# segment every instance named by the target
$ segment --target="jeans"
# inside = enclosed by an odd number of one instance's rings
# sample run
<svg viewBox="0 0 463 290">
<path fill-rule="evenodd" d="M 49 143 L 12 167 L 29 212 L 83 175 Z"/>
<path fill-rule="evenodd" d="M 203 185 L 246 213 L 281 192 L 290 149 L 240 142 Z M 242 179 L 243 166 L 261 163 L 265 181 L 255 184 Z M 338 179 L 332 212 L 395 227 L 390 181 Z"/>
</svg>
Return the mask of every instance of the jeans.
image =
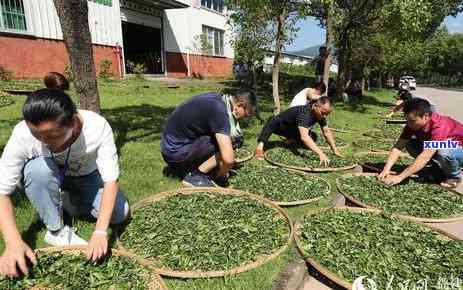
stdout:
<svg viewBox="0 0 463 290">
<path fill-rule="evenodd" d="M 445 177 L 449 179 L 453 178 L 457 178 L 461 176 L 461 169 L 463 166 L 463 147 L 458 149 L 439 149 L 435 155 L 433 156 L 432 161 L 436 163 L 442 171 Z M 409 153 L 411 155 L 416 158 L 423 150 L 423 142 L 416 139 L 412 139 L 406 144 L 406 149 Z"/>
<path fill-rule="evenodd" d="M 188 172 L 189 171 L 195 169 L 211 157 L 221 151 L 217 143 L 215 136 L 204 135 L 196 139 L 193 143 L 185 145 L 175 154 L 167 154 L 162 152 L 163 158 L 170 167 L 174 169 Z M 244 141 L 242 137 L 238 137 L 236 138 L 232 138 L 232 143 L 233 149 L 241 148 Z"/>
<path fill-rule="evenodd" d="M 101 202 L 104 184 L 98 171 L 97 170 L 90 174 L 85 176 L 73 177 L 66 176 L 64 180 L 62 201 L 60 198 L 59 183 L 59 170 L 52 158 L 38 157 L 27 162 L 23 170 L 23 184 L 26 195 L 38 213 L 48 230 L 53 231 L 60 230 L 63 226 L 62 222 L 63 218 L 62 213 L 59 209 L 61 200 L 64 209 L 73 216 L 82 215 L 98 218 Z M 128 215 L 129 209 L 129 205 L 121 190 L 117 194 L 116 202 L 111 219 L 111 224 L 118 224 L 123 222 Z"/>
</svg>

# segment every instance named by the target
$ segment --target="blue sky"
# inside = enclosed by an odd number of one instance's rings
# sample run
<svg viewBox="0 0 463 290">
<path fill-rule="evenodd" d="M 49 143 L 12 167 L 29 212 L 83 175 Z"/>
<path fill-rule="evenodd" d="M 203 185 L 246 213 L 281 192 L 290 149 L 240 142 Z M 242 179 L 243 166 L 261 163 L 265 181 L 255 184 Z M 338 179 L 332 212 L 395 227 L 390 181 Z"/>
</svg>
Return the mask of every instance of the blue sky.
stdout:
<svg viewBox="0 0 463 290">
<path fill-rule="evenodd" d="M 325 31 L 317 25 L 317 23 L 311 16 L 305 19 L 298 22 L 297 25 L 300 29 L 297 34 L 295 41 L 289 46 L 284 50 L 291 51 L 301 50 L 306 48 L 324 43 L 325 39 Z M 456 17 L 447 17 L 444 22 L 450 32 L 459 32 L 463 33 L 463 13 L 459 13 Z"/>
</svg>

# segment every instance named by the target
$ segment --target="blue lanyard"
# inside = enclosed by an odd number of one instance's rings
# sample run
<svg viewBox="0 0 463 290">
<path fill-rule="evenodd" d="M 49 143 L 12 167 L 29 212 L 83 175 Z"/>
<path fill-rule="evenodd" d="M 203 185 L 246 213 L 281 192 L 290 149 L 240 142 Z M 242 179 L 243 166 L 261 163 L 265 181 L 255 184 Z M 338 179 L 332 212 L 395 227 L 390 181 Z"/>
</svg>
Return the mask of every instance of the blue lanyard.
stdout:
<svg viewBox="0 0 463 290">
<path fill-rule="evenodd" d="M 62 189 L 64 184 L 64 179 L 67 171 L 69 167 L 69 159 L 72 145 L 71 145 L 68 150 L 65 160 L 64 166 L 61 168 L 59 168 L 58 179 L 59 177 L 59 185 L 60 189 Z M 53 160 L 57 163 L 55 157 L 53 153 L 51 151 L 51 156 Z"/>
</svg>

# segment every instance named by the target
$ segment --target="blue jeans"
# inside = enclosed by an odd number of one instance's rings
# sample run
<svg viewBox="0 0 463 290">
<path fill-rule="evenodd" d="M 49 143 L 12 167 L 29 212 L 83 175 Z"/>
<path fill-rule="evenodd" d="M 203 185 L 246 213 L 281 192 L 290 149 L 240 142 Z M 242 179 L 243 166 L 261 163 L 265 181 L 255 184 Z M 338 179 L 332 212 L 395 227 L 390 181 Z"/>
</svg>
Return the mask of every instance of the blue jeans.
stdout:
<svg viewBox="0 0 463 290">
<path fill-rule="evenodd" d="M 23 184 L 26 195 L 38 213 L 48 230 L 55 231 L 62 228 L 62 214 L 59 209 L 60 204 L 59 181 L 58 175 L 60 171 L 52 158 L 38 157 L 27 162 L 23 170 Z M 97 170 L 88 175 L 77 177 L 65 177 L 63 188 L 63 208 L 72 215 L 82 215 L 98 217 L 100 208 L 104 184 L 98 171 Z M 111 223 L 116 224 L 122 223 L 128 215 L 129 208 L 128 203 L 122 191 L 118 191 L 117 195 L 115 207 L 112 214 Z"/>
<path fill-rule="evenodd" d="M 432 160 L 437 164 L 444 174 L 445 178 L 457 178 L 461 176 L 461 169 L 463 166 L 463 148 L 458 149 L 439 149 L 433 157 Z M 406 149 L 410 155 L 416 158 L 423 150 L 423 142 L 416 139 L 412 139 L 406 144 Z"/>
</svg>

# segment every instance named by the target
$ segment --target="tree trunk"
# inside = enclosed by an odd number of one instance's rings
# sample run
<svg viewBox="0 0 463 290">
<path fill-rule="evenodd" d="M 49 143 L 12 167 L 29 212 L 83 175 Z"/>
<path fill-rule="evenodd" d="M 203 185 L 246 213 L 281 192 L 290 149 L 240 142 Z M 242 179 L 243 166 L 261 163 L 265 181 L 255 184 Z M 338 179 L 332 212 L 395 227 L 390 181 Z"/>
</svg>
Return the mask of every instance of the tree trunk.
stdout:
<svg viewBox="0 0 463 290">
<path fill-rule="evenodd" d="M 73 75 L 75 87 L 80 99 L 80 108 L 100 113 L 100 104 L 92 46 L 91 38 L 88 21 L 88 6 L 86 0 L 54 0 L 54 4 L 60 21 L 64 42 L 69 55 L 70 63 Z"/>
<path fill-rule="evenodd" d="M 328 55 L 325 61 L 324 66 L 323 81 L 328 89 L 329 78 L 331 65 L 332 61 L 333 47 L 333 41 L 334 37 L 332 21 L 332 7 L 329 3 L 326 9 L 327 12 L 325 22 L 326 20 L 326 40 L 325 45 L 327 49 L 328 53 Z"/>
<path fill-rule="evenodd" d="M 281 108 L 279 93 L 279 70 L 281 54 L 282 47 L 283 41 L 283 27 L 285 19 L 285 15 L 280 15 L 276 17 L 277 25 L 277 31 L 275 51 L 274 60 L 272 70 L 273 95 L 274 103 L 274 115 L 280 114 Z"/>
</svg>

